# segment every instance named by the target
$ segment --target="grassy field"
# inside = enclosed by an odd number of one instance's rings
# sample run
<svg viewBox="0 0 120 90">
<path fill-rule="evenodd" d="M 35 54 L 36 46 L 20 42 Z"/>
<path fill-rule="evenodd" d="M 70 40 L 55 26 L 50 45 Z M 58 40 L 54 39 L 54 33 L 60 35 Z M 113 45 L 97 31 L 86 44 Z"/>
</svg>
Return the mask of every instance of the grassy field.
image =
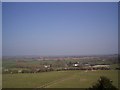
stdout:
<svg viewBox="0 0 120 90">
<path fill-rule="evenodd" d="M 0 58 L 0 90 L 2 87 L 2 60 Z"/>
<path fill-rule="evenodd" d="M 0 90 L 2 87 L 2 67 L 0 67 Z"/>
<path fill-rule="evenodd" d="M 112 70 L 104 71 L 106 70 L 90 71 L 83 71 L 77 70 L 75 71 L 59 71 L 47 72 L 39 73 L 27 74 L 29 73 L 23 74 L 3 74 L 3 88 L 86 88 L 92 86 L 97 80 L 100 76 L 106 76 L 112 80 L 113 80 L 113 84 L 117 87 L 118 87 L 118 71 Z"/>
</svg>

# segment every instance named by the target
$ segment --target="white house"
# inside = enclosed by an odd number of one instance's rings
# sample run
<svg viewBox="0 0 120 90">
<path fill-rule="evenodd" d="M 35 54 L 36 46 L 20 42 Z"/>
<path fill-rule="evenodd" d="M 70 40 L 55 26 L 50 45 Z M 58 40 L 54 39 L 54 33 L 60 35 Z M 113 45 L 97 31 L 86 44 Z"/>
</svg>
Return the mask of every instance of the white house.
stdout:
<svg viewBox="0 0 120 90">
<path fill-rule="evenodd" d="M 76 63 L 72 65 L 76 67 L 80 65 Z"/>
</svg>

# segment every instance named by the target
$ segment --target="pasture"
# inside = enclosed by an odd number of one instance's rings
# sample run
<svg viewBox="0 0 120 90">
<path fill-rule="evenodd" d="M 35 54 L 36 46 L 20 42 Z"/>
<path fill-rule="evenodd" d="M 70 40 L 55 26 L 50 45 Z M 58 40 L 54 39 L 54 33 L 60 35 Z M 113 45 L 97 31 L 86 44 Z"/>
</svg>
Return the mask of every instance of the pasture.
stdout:
<svg viewBox="0 0 120 90">
<path fill-rule="evenodd" d="M 2 79 L 2 85 L 3 83 L 2 87 L 5 88 L 87 88 L 93 85 L 98 80 L 100 76 L 105 76 L 112 80 L 113 82 L 113 86 L 114 84 L 117 88 L 118 86 L 118 71 L 116 70 L 102 70 L 92 71 L 78 70 L 75 70 L 71 71 L 55 71 L 49 72 L 33 73 L 27 73 L 11 74 L 3 74 Z"/>
</svg>

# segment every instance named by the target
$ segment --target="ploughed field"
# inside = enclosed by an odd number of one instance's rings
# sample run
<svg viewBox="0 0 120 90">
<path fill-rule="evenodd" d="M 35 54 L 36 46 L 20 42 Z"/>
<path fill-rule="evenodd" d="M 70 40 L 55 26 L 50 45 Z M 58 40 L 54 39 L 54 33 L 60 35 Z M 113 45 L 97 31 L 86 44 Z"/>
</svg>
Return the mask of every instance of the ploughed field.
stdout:
<svg viewBox="0 0 120 90">
<path fill-rule="evenodd" d="M 112 80 L 113 82 L 113 86 L 114 84 L 117 88 L 118 86 L 118 71 L 116 70 L 100 70 L 92 71 L 78 70 L 74 70 L 72 71 L 53 71 L 49 72 L 33 73 L 26 73 L 10 74 L 3 74 L 2 79 L 3 82 L 1 83 L 3 84 L 2 87 L 5 88 L 87 88 L 91 86 L 95 83 L 96 83 L 100 76 L 105 76 Z"/>
</svg>

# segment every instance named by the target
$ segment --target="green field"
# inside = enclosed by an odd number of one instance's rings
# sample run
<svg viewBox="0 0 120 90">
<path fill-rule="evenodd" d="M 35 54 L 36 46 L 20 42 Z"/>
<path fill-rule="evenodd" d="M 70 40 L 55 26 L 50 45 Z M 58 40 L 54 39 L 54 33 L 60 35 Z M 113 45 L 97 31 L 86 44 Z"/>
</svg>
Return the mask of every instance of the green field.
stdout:
<svg viewBox="0 0 120 90">
<path fill-rule="evenodd" d="M 2 87 L 2 60 L 0 58 L 0 90 Z"/>
<path fill-rule="evenodd" d="M 78 70 L 74 71 L 55 71 L 49 72 L 35 73 L 13 74 L 3 74 L 3 83 L 2 81 L 3 85 L 3 88 L 87 88 L 93 85 L 97 80 L 100 76 L 105 76 L 112 80 L 113 80 L 113 86 L 114 84 L 117 88 L 118 86 L 118 71 L 114 70 L 105 70 L 107 71 L 103 70 L 91 71 L 85 71 Z"/>
</svg>

